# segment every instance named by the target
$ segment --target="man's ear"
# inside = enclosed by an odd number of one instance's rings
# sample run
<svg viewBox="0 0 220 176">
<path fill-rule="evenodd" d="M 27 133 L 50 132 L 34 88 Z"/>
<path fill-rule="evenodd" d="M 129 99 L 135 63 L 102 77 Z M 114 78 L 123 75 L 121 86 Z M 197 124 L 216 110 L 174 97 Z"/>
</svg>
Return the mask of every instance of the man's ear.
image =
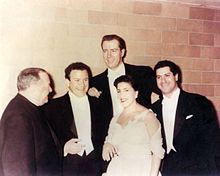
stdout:
<svg viewBox="0 0 220 176">
<path fill-rule="evenodd" d="M 178 73 L 176 73 L 175 77 L 176 83 L 178 80 Z"/>
<path fill-rule="evenodd" d="M 65 82 L 66 86 L 69 87 L 70 83 L 70 82 L 66 77 Z"/>
<path fill-rule="evenodd" d="M 121 52 L 121 58 L 123 58 L 125 54 L 125 49 L 122 49 Z"/>
</svg>

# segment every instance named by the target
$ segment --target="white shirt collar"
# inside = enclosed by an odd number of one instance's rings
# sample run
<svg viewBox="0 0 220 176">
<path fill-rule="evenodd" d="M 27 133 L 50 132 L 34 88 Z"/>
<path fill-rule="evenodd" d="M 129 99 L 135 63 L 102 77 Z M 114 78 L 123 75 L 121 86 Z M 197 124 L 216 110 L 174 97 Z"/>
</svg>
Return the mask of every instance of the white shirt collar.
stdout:
<svg viewBox="0 0 220 176">
<path fill-rule="evenodd" d="M 94 148 L 93 145 L 91 138 L 91 117 L 90 106 L 88 98 L 88 96 L 86 95 L 82 97 L 79 97 L 70 91 L 68 93 L 70 97 L 71 104 L 73 112 L 74 119 L 78 136 L 79 140 L 80 139 L 82 140 L 80 142 L 86 146 L 77 154 L 81 156 L 82 156 L 84 151 L 86 151 L 87 156 Z"/>
<path fill-rule="evenodd" d="M 123 62 L 114 70 L 112 70 L 108 68 L 108 77 L 116 77 L 117 79 L 118 76 L 125 75 L 125 67 Z"/>
<path fill-rule="evenodd" d="M 70 99 L 74 101 L 74 102 L 77 101 L 86 101 L 87 99 L 87 94 L 85 94 L 85 95 L 81 97 L 77 96 L 69 90 L 68 93 L 70 97 Z"/>
<path fill-rule="evenodd" d="M 178 98 L 180 93 L 180 89 L 178 88 L 175 90 L 174 91 L 171 96 L 172 97 L 168 97 L 163 95 L 163 103 L 164 101 L 167 102 L 172 101 Z"/>
<path fill-rule="evenodd" d="M 119 113 L 123 110 L 123 108 L 117 96 L 117 92 L 116 89 L 113 84 L 114 84 L 115 79 L 119 77 L 120 76 L 125 75 L 125 68 L 124 63 L 122 63 L 115 69 L 117 70 L 114 70 L 108 69 L 108 76 L 110 92 L 112 101 L 113 110 L 113 114 L 114 116 Z"/>
<path fill-rule="evenodd" d="M 172 94 L 171 97 L 168 97 L 164 96 L 164 98 L 162 102 L 162 107 L 163 119 L 165 134 L 167 146 L 167 153 L 169 153 L 171 149 L 172 150 L 176 151 L 176 150 L 173 143 L 174 130 L 175 124 L 175 120 L 176 112 L 180 90 L 178 87 Z"/>
</svg>

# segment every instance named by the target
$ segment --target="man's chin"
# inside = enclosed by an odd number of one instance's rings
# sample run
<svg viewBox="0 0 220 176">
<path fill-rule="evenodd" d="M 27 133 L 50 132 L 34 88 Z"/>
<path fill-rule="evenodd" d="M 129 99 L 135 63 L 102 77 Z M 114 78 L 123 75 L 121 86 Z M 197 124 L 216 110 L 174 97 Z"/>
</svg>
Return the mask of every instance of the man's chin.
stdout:
<svg viewBox="0 0 220 176">
<path fill-rule="evenodd" d="M 86 94 L 86 92 L 82 91 L 84 92 L 78 92 L 76 96 L 81 97 L 85 96 Z"/>
</svg>

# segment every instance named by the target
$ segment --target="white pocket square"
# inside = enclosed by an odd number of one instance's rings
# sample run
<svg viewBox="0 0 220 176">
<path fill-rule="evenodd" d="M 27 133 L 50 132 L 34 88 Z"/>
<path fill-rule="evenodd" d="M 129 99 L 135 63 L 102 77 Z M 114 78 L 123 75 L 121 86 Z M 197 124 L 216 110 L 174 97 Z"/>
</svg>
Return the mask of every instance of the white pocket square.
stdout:
<svg viewBox="0 0 220 176">
<path fill-rule="evenodd" d="M 189 118 L 193 117 L 193 115 L 189 115 L 184 119 L 191 119 Z"/>
</svg>

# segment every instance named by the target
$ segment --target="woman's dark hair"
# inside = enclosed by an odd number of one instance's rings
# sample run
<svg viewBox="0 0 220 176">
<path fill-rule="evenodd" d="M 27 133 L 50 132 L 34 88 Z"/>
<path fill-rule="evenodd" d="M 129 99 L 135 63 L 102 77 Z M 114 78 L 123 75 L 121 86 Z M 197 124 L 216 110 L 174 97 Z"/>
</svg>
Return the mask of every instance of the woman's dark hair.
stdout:
<svg viewBox="0 0 220 176">
<path fill-rule="evenodd" d="M 129 83 L 136 92 L 138 89 L 137 85 L 134 79 L 129 75 L 123 75 L 121 76 L 116 79 L 115 78 L 114 85 L 117 89 L 118 84 L 122 82 Z"/>
</svg>

